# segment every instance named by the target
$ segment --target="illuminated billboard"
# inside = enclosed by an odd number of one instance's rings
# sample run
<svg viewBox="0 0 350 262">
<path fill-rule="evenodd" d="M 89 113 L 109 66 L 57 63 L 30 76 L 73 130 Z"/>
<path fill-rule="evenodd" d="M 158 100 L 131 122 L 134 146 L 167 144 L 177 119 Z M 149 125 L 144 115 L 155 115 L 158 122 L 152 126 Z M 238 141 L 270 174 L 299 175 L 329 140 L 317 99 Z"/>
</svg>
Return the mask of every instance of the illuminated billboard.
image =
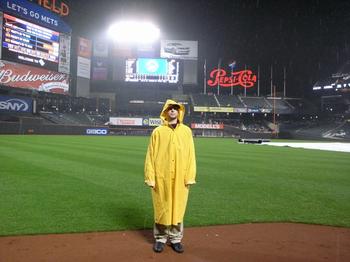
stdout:
<svg viewBox="0 0 350 262">
<path fill-rule="evenodd" d="M 170 83 L 179 83 L 179 62 L 173 59 L 159 59 L 141 58 L 136 59 L 126 59 L 125 80 L 127 82 L 147 82 Z"/>
<path fill-rule="evenodd" d="M 0 60 L 0 85 L 18 88 L 22 88 L 53 93 L 64 94 L 68 94 L 69 90 L 69 75 L 66 74 L 39 68 L 35 67 L 28 66 L 21 64 Z"/>
<path fill-rule="evenodd" d="M 4 13 L 3 18 L 2 43 L 2 59 L 35 66 L 51 70 L 58 71 L 59 57 L 59 33 L 50 29 L 42 27 L 10 15 Z"/>
<path fill-rule="evenodd" d="M 198 56 L 198 42 L 196 41 L 171 40 L 162 40 L 161 43 L 160 53 L 160 57 L 165 58 L 172 58 L 190 60 L 197 60 Z"/>
<path fill-rule="evenodd" d="M 214 69 L 210 72 L 209 76 L 209 80 L 207 80 L 207 84 L 211 87 L 215 87 L 219 86 L 222 87 L 226 87 L 241 86 L 245 88 L 249 88 L 254 87 L 254 86 L 257 81 L 257 75 L 256 75 L 250 70 L 233 71 L 229 72 L 219 68 L 220 69 Z"/>
</svg>

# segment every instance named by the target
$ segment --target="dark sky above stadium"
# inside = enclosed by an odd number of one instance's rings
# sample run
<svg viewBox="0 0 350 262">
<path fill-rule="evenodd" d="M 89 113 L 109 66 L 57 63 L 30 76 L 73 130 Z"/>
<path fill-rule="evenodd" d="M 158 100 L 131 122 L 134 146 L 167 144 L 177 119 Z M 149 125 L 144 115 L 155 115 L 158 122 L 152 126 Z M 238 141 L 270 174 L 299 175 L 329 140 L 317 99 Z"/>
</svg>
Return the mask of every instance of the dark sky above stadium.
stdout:
<svg viewBox="0 0 350 262">
<path fill-rule="evenodd" d="M 350 58 L 350 1 L 346 0 L 226 0 L 219 1 L 205 0 L 190 1 L 178 0 L 146 0 L 142 1 L 130 0 L 96 0 L 72 1 L 64 0 L 70 7 L 70 16 L 65 20 L 72 24 L 74 32 L 86 37 L 94 37 L 107 28 L 111 22 L 125 18 L 148 18 L 160 27 L 163 39 L 190 40 L 197 40 L 199 44 L 199 60 L 217 61 L 221 58 L 224 64 L 236 59 L 238 64 L 246 64 L 252 67 L 261 66 L 261 74 L 268 78 L 271 64 L 275 71 L 275 81 L 280 87 L 283 76 L 283 67 L 287 68 L 287 78 L 290 94 L 300 97 L 308 93 L 315 81 L 334 73 L 339 66 Z"/>
</svg>

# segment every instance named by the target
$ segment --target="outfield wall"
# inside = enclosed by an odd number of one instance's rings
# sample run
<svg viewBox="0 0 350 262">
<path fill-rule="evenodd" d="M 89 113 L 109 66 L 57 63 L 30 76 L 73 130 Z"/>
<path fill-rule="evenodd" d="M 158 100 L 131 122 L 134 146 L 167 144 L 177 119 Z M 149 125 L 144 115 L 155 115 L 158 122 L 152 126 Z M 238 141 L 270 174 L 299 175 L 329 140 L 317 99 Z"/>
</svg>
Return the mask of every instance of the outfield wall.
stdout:
<svg viewBox="0 0 350 262">
<path fill-rule="evenodd" d="M 0 121 L 0 134 L 35 134 L 58 135 L 121 135 L 134 136 L 132 135 L 141 136 L 150 136 L 154 128 L 154 127 L 143 128 L 125 127 L 111 128 L 103 126 L 86 126 L 70 125 L 50 124 L 46 124 L 39 119 L 33 119 L 32 121 L 28 120 L 16 122 Z M 233 130 L 208 130 L 196 129 L 192 131 L 195 137 L 225 137 L 248 138 L 271 138 L 271 133 L 251 133 L 237 129 Z"/>
<path fill-rule="evenodd" d="M 49 124 L 44 124 L 35 121 L 33 122 L 20 121 L 18 122 L 0 122 L 0 134 L 37 134 L 60 135 L 106 135 L 110 132 L 108 127 L 91 126 L 81 126 Z"/>
</svg>

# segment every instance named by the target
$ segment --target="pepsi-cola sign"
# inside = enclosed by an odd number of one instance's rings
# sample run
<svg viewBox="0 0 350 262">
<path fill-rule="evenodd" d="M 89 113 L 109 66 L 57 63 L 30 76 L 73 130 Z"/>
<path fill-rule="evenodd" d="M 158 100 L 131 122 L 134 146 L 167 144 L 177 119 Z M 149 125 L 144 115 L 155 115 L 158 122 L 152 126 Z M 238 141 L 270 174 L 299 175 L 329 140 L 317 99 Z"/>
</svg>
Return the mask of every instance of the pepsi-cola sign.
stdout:
<svg viewBox="0 0 350 262">
<path fill-rule="evenodd" d="M 212 87 L 220 86 L 221 87 L 226 87 L 241 86 L 245 88 L 250 88 L 254 86 L 257 80 L 257 76 L 250 70 L 235 71 L 229 72 L 228 72 L 223 69 L 214 69 L 209 74 L 210 78 L 207 82 L 208 85 Z"/>
<path fill-rule="evenodd" d="M 3 111 L 10 112 L 18 112 L 23 113 L 21 112 L 30 113 L 32 112 L 32 99 L 26 98 L 20 98 L 8 96 L 0 96 L 0 111 L 5 112 Z"/>
</svg>

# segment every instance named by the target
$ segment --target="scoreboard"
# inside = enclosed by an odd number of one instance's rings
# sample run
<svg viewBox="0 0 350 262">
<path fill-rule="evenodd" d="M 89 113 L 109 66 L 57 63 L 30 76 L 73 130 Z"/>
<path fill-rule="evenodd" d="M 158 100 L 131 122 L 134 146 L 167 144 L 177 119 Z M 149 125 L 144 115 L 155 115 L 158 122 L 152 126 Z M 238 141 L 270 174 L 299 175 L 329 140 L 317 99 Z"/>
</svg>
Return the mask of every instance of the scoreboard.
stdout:
<svg viewBox="0 0 350 262">
<path fill-rule="evenodd" d="M 125 82 L 150 82 L 175 84 L 179 82 L 179 62 L 174 59 L 163 59 L 140 58 L 136 59 L 126 59 L 125 78 Z"/>
<path fill-rule="evenodd" d="M 35 66 L 56 71 L 58 70 L 59 56 L 59 32 L 34 24 L 10 15 L 3 13 L 2 48 L 2 59 Z"/>
</svg>

